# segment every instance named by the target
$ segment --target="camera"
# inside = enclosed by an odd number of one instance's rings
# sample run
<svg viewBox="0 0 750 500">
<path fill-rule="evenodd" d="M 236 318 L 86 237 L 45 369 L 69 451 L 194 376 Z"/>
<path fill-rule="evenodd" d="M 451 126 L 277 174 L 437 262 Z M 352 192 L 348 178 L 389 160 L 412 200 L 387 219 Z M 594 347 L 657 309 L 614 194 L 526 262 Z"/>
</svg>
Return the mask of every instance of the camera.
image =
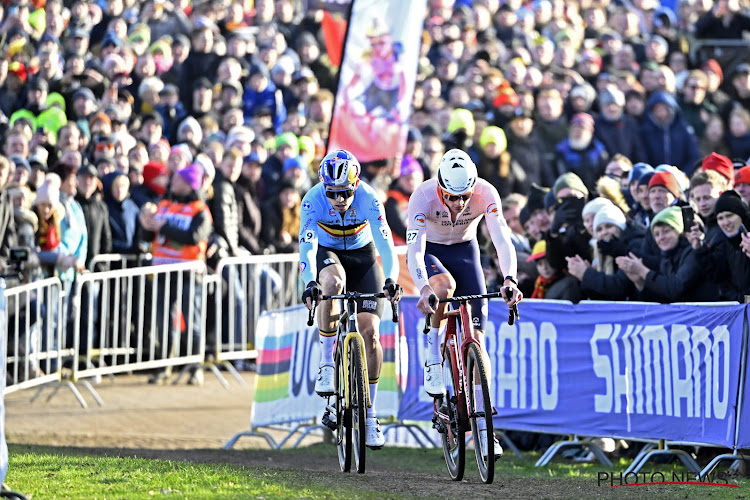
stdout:
<svg viewBox="0 0 750 500">
<path fill-rule="evenodd" d="M 12 278 L 21 279 L 30 255 L 30 249 L 27 247 L 12 247 L 10 250 L 10 254 L 5 272 L 2 276 L 4 278 Z"/>
</svg>

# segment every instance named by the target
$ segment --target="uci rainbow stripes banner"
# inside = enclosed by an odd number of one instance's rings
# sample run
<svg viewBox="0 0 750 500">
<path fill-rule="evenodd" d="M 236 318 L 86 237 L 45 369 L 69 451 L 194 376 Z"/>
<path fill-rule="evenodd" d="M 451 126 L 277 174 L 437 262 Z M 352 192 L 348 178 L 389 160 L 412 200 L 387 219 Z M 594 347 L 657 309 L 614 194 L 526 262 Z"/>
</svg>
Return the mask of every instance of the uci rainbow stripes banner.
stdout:
<svg viewBox="0 0 750 500">
<path fill-rule="evenodd" d="M 256 331 L 256 343 L 258 351 L 256 382 L 250 420 L 255 427 L 294 422 L 303 422 L 322 417 L 325 407 L 326 399 L 319 397 L 314 390 L 320 356 L 320 346 L 317 326 L 307 327 L 308 311 L 302 304 L 292 307 L 263 313 L 259 319 Z M 396 338 L 397 324 L 381 319 L 380 336 L 384 360 L 380 376 L 376 401 L 376 409 L 379 416 L 392 416 L 397 414 L 399 400 L 396 381 Z"/>
</svg>

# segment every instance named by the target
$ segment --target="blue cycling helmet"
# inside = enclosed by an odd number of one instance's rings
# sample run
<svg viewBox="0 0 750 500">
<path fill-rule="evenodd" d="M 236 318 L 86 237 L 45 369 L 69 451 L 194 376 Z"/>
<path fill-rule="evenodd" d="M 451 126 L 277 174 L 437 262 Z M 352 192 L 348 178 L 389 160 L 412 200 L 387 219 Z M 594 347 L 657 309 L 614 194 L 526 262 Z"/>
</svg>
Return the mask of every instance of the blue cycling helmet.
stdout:
<svg viewBox="0 0 750 500">
<path fill-rule="evenodd" d="M 326 155 L 321 162 L 319 172 L 319 179 L 325 186 L 336 187 L 343 187 L 353 185 L 358 181 L 361 170 L 361 166 L 353 154 L 348 151 L 342 149 L 338 149 L 331 152 Z"/>
</svg>

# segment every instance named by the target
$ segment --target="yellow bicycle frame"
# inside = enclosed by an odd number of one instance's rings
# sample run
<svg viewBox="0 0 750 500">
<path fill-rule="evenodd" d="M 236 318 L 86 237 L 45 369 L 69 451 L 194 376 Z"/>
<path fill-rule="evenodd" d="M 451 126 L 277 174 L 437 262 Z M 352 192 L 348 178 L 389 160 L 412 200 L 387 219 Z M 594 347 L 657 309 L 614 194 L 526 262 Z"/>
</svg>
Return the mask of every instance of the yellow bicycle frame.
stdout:
<svg viewBox="0 0 750 500">
<path fill-rule="evenodd" d="M 360 347 L 361 354 L 363 375 L 366 388 L 365 392 L 366 396 L 366 404 L 367 408 L 371 407 L 369 384 L 369 380 L 366 357 L 365 358 L 364 340 L 360 333 L 357 330 L 348 332 L 344 339 L 343 356 L 343 363 L 346 368 L 346 377 L 344 378 L 345 390 L 345 408 L 347 409 L 351 408 L 351 403 L 349 382 L 350 378 L 349 375 L 349 355 L 350 343 L 353 338 L 358 338 Z"/>
</svg>

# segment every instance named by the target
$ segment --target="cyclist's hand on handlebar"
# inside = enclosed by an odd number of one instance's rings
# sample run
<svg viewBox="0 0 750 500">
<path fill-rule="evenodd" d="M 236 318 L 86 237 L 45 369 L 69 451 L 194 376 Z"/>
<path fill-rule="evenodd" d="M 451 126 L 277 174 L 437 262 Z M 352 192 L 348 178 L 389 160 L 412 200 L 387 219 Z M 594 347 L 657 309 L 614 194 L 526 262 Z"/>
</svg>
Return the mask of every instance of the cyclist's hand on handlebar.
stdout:
<svg viewBox="0 0 750 500">
<path fill-rule="evenodd" d="M 430 303 L 430 297 L 436 294 L 430 285 L 425 285 L 422 289 L 417 305 L 418 310 L 423 314 L 435 314 L 435 309 Z"/>
<path fill-rule="evenodd" d="M 501 292 L 506 303 L 508 307 L 512 307 L 516 304 L 522 300 L 523 296 L 522 292 L 513 284 L 508 284 L 507 282 L 502 286 Z M 508 293 L 508 289 L 510 289 L 510 294 Z"/>
<path fill-rule="evenodd" d="M 403 293 L 402 287 L 391 279 L 389 278 L 385 281 L 385 285 L 383 288 L 387 298 L 393 303 L 395 303 L 399 301 Z"/>
<path fill-rule="evenodd" d="M 307 284 L 307 286 L 302 295 L 302 300 L 306 307 L 311 310 L 318 299 L 322 294 L 322 290 L 319 284 L 315 281 L 312 281 Z"/>
</svg>

